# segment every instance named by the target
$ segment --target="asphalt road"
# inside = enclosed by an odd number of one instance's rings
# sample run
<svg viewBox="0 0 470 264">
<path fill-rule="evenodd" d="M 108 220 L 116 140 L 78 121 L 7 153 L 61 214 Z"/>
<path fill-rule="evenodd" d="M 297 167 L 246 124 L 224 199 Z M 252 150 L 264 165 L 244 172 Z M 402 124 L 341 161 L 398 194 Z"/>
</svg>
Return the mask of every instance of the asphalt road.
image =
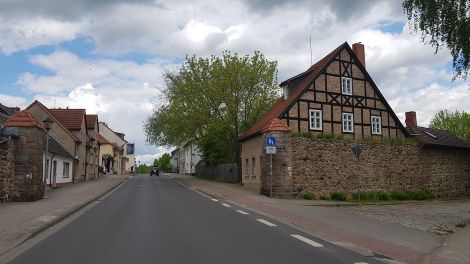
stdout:
<svg viewBox="0 0 470 264">
<path fill-rule="evenodd" d="M 63 263 L 176 263 L 270 263 L 380 263 L 373 259 L 328 243 L 268 218 L 238 207 L 226 201 L 219 201 L 193 191 L 169 178 L 143 175 L 134 178 L 77 218 L 17 257 L 11 263 L 42 263 L 46 264 Z"/>
</svg>

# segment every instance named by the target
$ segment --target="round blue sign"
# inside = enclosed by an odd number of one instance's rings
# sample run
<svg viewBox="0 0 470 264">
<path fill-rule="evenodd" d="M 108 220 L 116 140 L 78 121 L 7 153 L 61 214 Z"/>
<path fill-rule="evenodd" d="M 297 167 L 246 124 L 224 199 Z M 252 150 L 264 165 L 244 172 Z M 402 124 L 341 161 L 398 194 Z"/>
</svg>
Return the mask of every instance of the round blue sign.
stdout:
<svg viewBox="0 0 470 264">
<path fill-rule="evenodd" d="M 276 143 L 276 138 L 271 136 L 269 136 L 268 138 L 267 136 L 266 142 L 267 146 L 274 146 Z"/>
</svg>

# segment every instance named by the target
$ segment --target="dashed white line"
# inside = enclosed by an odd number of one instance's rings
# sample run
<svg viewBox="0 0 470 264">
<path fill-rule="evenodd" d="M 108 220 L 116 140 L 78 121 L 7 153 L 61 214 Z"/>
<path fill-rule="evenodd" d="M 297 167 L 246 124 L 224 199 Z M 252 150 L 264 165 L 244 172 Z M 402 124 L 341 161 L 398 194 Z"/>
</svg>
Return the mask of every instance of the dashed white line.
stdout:
<svg viewBox="0 0 470 264">
<path fill-rule="evenodd" d="M 229 204 L 223 203 L 221 204 L 226 207 L 231 207 Z"/>
<path fill-rule="evenodd" d="M 292 234 L 291 236 L 300 240 L 314 247 L 323 247 L 323 245 L 313 241 L 300 235 L 298 235 Z"/>
<path fill-rule="evenodd" d="M 219 200 L 215 199 L 210 199 L 213 201 L 217 202 Z"/>
<path fill-rule="evenodd" d="M 356 262 L 353 264 L 367 264 L 369 263 L 363 262 Z"/>
<path fill-rule="evenodd" d="M 250 213 L 240 210 L 236 210 L 237 212 L 244 215 L 248 215 Z"/>
<path fill-rule="evenodd" d="M 263 219 L 255 219 L 258 221 L 266 225 L 273 227 L 273 226 L 277 226 L 277 225 Z"/>
</svg>

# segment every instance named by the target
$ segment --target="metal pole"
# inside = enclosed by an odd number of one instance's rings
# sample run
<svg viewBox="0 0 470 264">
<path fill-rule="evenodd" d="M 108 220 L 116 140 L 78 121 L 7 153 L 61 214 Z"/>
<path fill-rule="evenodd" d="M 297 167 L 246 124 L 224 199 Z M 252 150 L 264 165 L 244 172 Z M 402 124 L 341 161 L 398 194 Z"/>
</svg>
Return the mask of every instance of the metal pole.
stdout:
<svg viewBox="0 0 470 264">
<path fill-rule="evenodd" d="M 48 165 L 49 167 L 48 160 L 48 146 L 49 138 L 48 134 L 49 132 L 47 129 L 46 134 L 46 151 L 45 164 L 46 164 L 44 177 L 43 190 L 43 199 L 47 198 L 46 197 L 46 192 L 47 182 L 46 177 L 48 174 Z"/>
<path fill-rule="evenodd" d="M 272 154 L 270 154 L 270 197 L 272 198 L 273 185 L 272 178 Z"/>
</svg>

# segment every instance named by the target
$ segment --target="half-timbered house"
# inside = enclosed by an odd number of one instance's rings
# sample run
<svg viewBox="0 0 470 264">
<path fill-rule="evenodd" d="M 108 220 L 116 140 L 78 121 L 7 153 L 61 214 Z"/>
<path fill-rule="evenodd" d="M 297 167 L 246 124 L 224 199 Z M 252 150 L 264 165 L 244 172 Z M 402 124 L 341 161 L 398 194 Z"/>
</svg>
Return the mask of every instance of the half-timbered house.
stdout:
<svg viewBox="0 0 470 264">
<path fill-rule="evenodd" d="M 241 144 L 241 177 L 244 184 L 260 187 L 261 192 L 283 197 L 297 196 L 306 191 L 320 196 L 336 191 L 352 192 L 351 185 L 362 185 L 364 190 L 382 190 L 429 189 L 441 196 L 461 196 L 470 195 L 469 168 L 470 145 L 446 132 L 438 133 L 425 128 L 417 128 L 416 117 L 411 118 L 413 112 L 407 112 L 407 128 L 404 127 L 366 70 L 364 45 L 356 43 L 351 46 L 345 42 L 305 71 L 280 83 L 283 94 L 265 115 L 248 130 L 239 137 Z M 278 138 L 277 153 L 271 156 L 265 150 L 267 136 Z M 351 149 L 358 144 L 362 146 L 362 159 L 368 161 L 357 164 Z M 315 134 L 317 139 L 313 141 L 306 141 L 291 135 L 296 132 Z M 409 137 L 415 141 L 411 145 L 395 144 L 383 144 L 382 141 L 395 142 L 406 142 L 401 140 Z M 454 184 L 448 185 L 441 185 L 443 175 Z M 437 166 L 435 160 L 448 164 L 448 168 Z M 317 138 L 325 138 L 334 140 L 322 141 Z M 351 171 L 357 171 L 356 176 L 352 175 Z"/>
</svg>

